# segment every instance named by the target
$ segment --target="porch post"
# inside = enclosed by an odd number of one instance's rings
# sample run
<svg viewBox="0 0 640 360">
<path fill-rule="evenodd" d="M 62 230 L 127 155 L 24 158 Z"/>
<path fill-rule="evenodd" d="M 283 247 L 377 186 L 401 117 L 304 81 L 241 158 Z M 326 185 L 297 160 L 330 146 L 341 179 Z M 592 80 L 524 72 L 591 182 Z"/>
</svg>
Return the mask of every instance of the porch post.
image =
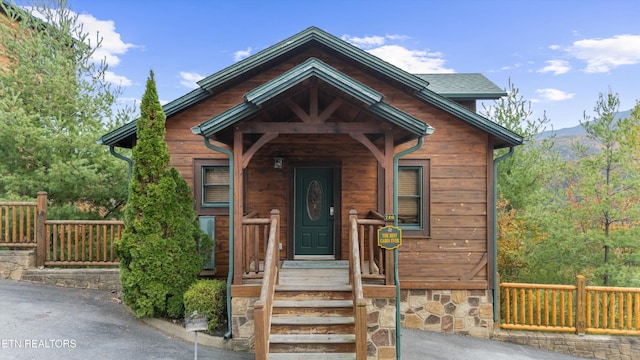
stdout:
<svg viewBox="0 0 640 360">
<path fill-rule="evenodd" d="M 47 192 L 42 191 L 37 193 L 36 218 L 35 230 L 36 246 L 36 267 L 43 267 L 45 263 L 47 254 L 46 253 L 48 245 L 46 234 L 47 208 L 48 197 Z"/>
<path fill-rule="evenodd" d="M 234 140 L 233 149 L 234 155 L 233 159 L 234 183 L 234 202 L 231 211 L 234 211 L 234 235 L 231 246 L 234 246 L 234 276 L 233 283 L 240 286 L 243 282 L 243 259 L 244 255 L 243 242 L 242 222 L 244 210 L 243 209 L 243 166 L 243 133 L 238 130 L 234 130 Z"/>
<path fill-rule="evenodd" d="M 387 132 L 385 136 L 384 167 L 385 170 L 384 175 L 385 179 L 384 186 L 385 191 L 384 192 L 385 196 L 384 203 L 384 214 L 395 214 L 394 203 L 394 163 L 393 159 L 394 153 L 393 135 Z M 394 260 L 393 251 L 389 250 L 385 250 L 385 284 L 390 285 L 394 285 L 395 283 L 393 270 L 394 268 Z"/>
</svg>

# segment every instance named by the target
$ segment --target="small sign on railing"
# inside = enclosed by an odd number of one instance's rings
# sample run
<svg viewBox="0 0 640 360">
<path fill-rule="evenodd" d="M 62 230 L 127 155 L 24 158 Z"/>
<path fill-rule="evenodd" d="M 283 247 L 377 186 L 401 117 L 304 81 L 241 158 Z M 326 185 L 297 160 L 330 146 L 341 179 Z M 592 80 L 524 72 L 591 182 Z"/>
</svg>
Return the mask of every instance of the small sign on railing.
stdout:
<svg viewBox="0 0 640 360">
<path fill-rule="evenodd" d="M 399 227 L 393 226 L 386 226 L 378 229 L 378 246 L 385 249 L 390 250 L 396 249 L 402 245 L 402 231 Z"/>
</svg>

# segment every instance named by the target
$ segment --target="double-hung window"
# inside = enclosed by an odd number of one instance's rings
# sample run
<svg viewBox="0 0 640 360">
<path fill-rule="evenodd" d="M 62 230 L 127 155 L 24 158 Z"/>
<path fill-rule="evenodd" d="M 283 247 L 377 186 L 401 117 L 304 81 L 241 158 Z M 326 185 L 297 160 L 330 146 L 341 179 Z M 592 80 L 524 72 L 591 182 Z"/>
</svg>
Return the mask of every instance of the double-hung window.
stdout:
<svg viewBox="0 0 640 360">
<path fill-rule="evenodd" d="M 221 215 L 228 214 L 229 208 L 230 180 L 229 165 L 227 159 L 196 159 L 194 162 L 194 191 L 196 202 L 196 210 L 199 215 Z"/>
<path fill-rule="evenodd" d="M 425 236 L 429 236 L 429 160 L 400 160 L 398 168 L 397 191 L 397 214 L 398 224 L 406 235 Z"/>
<path fill-rule="evenodd" d="M 202 178 L 202 206 L 207 207 L 229 207 L 229 196 L 230 184 L 229 167 L 227 166 L 203 166 L 201 174 Z"/>
</svg>

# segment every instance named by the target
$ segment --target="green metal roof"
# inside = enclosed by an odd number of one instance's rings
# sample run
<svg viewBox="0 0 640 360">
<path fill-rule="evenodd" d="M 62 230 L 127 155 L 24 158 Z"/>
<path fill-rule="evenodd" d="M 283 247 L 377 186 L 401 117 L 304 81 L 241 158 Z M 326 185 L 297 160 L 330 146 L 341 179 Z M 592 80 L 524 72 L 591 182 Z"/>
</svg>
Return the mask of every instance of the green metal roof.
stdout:
<svg viewBox="0 0 640 360">
<path fill-rule="evenodd" d="M 426 80 L 429 84 L 428 89 L 442 96 L 452 99 L 467 99 L 471 100 L 482 99 L 498 99 L 508 94 L 492 82 L 483 75 L 479 73 L 446 73 L 444 74 L 416 74 L 416 76 Z"/>
<path fill-rule="evenodd" d="M 472 74 L 436 74 L 416 76 L 398 68 L 365 51 L 350 44 L 316 27 L 309 27 L 301 32 L 199 81 L 197 85 L 201 87 L 167 104 L 163 108 L 168 117 L 185 109 L 205 99 L 216 91 L 223 89 L 224 85 L 252 72 L 262 71 L 263 66 L 307 45 L 320 45 L 348 59 L 358 62 L 374 72 L 394 80 L 413 90 L 414 96 L 454 114 L 463 120 L 497 137 L 496 147 L 512 146 L 522 144 L 522 137 L 460 105 L 446 98 L 447 95 L 454 99 L 476 98 L 498 98 L 506 94 L 496 87 L 489 86 L 490 81 Z M 131 147 L 135 138 L 135 122 L 127 124 L 105 135 L 97 141 L 102 144 L 127 147 Z M 364 93 L 356 93 L 363 97 Z M 467 84 L 472 88 L 466 89 Z M 446 80 L 447 77 L 454 80 Z M 280 79 L 286 83 L 285 79 Z"/>
<path fill-rule="evenodd" d="M 191 129 L 193 133 L 209 137 L 259 111 L 260 107 L 269 100 L 285 92 L 301 82 L 312 77 L 322 80 L 343 92 L 364 103 L 371 112 L 417 136 L 423 136 L 432 133 L 434 129 L 420 120 L 390 105 L 383 102 L 383 96 L 374 90 L 342 73 L 316 58 L 311 58 L 276 78 L 254 89 L 245 95 L 245 101 L 201 124 Z"/>
<path fill-rule="evenodd" d="M 202 89 L 209 90 L 239 75 L 250 71 L 306 44 L 314 42 L 322 45 L 346 57 L 357 61 L 377 71 L 395 79 L 416 90 L 426 87 L 428 83 L 422 79 L 400 69 L 363 50 L 352 45 L 347 42 L 316 27 L 310 27 L 282 41 L 243 60 L 197 82 Z"/>
</svg>

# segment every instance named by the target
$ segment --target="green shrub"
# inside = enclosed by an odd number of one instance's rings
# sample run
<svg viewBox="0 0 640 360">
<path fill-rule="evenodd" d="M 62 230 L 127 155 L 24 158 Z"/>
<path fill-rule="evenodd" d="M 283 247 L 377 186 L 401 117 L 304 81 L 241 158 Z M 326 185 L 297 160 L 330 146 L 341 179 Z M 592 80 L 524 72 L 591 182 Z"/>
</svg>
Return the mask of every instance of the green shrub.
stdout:
<svg viewBox="0 0 640 360">
<path fill-rule="evenodd" d="M 222 325 L 225 318 L 226 300 L 225 289 L 226 291 L 226 283 L 221 280 L 199 280 L 190 286 L 184 295 L 184 304 L 186 314 L 191 314 L 195 311 L 206 314 L 208 321 L 208 331 L 212 331 Z"/>
</svg>

